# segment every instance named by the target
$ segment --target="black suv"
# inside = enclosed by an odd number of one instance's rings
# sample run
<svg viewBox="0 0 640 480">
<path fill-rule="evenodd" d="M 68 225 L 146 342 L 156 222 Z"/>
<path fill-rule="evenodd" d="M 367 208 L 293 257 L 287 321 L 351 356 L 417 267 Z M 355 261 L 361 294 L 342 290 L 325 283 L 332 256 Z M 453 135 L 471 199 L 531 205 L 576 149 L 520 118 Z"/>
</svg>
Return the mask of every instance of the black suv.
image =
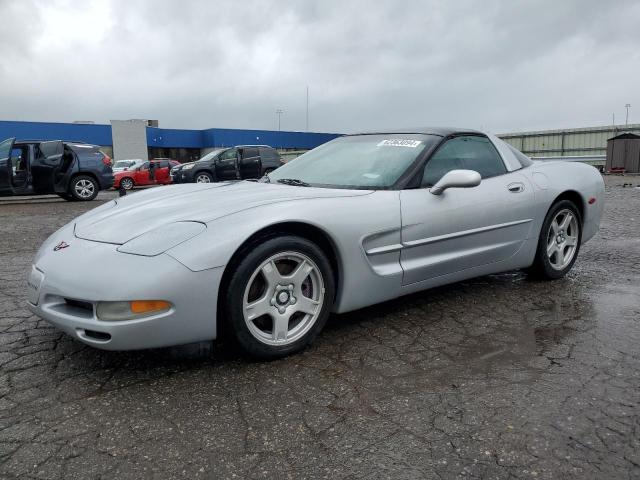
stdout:
<svg viewBox="0 0 640 480">
<path fill-rule="evenodd" d="M 57 194 L 64 199 L 86 201 L 94 199 L 100 190 L 108 189 L 113 185 L 114 179 L 111 167 L 111 159 L 99 150 L 98 146 L 78 142 L 48 141 L 36 141 L 32 140 L 20 141 L 11 138 L 0 142 L 0 195 L 18 195 Z"/>
<path fill-rule="evenodd" d="M 277 151 L 271 147 L 263 145 L 243 145 L 230 148 L 217 149 L 207 154 L 197 161 L 180 165 L 171 169 L 171 176 L 173 183 L 208 183 L 217 181 L 259 178 L 281 166 L 283 163 Z"/>
</svg>

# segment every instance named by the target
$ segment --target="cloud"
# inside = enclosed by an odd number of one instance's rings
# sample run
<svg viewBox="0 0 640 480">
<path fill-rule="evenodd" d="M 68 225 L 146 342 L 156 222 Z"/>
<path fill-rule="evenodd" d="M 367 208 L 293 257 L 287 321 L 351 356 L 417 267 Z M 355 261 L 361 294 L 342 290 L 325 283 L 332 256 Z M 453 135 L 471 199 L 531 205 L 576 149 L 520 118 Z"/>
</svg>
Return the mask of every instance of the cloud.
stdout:
<svg viewBox="0 0 640 480">
<path fill-rule="evenodd" d="M 640 105 L 640 94 L 636 86 L 640 65 L 639 3 L 623 0 L 613 5 L 591 0 L 521 2 L 485 1 L 387 1 L 337 0 L 288 2 L 266 1 L 126 1 L 0 1 L 0 15 L 7 27 L 0 31 L 0 114 L 4 119 L 56 121 L 159 118 L 161 126 L 179 128 L 277 128 L 276 108 L 283 109 L 282 129 L 304 130 L 306 85 L 310 87 L 310 129 L 342 132 L 413 125 L 459 125 L 501 132 L 527 129 L 605 125 L 614 111 L 622 118 L 625 102 Z"/>
</svg>

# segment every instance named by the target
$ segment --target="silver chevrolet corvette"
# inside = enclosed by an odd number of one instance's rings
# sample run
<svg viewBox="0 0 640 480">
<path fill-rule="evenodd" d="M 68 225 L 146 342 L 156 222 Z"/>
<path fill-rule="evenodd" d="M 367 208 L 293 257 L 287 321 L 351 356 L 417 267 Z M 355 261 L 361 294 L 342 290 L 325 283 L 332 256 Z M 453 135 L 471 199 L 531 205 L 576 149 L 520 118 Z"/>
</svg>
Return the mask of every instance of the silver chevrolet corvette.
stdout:
<svg viewBox="0 0 640 480">
<path fill-rule="evenodd" d="M 523 268 L 540 277 L 554 280 L 565 275 L 575 263 L 581 245 L 597 233 L 603 209 L 604 182 L 595 168 L 584 164 L 560 162 L 536 163 L 496 137 L 476 131 L 439 128 L 428 128 L 350 135 L 333 140 L 293 160 L 259 181 L 189 184 L 152 189 L 113 200 L 75 219 L 52 235 L 39 249 L 28 277 L 28 306 L 33 312 L 80 341 L 102 349 L 121 350 L 160 347 L 215 339 L 222 330 L 251 355 L 264 358 L 280 357 L 304 348 L 319 334 L 331 312 L 345 312 L 429 288 L 487 274 Z"/>
</svg>

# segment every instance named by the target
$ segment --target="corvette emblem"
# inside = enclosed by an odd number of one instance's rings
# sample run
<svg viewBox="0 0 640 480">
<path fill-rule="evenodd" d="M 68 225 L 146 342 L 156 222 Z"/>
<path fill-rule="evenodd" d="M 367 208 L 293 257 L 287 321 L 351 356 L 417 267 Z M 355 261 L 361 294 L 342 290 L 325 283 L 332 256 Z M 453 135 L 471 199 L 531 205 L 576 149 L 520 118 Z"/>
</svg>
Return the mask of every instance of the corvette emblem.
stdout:
<svg viewBox="0 0 640 480">
<path fill-rule="evenodd" d="M 65 248 L 70 247 L 68 246 L 70 245 L 63 241 L 62 241 L 56 245 L 53 249 L 54 251 L 58 251 Z"/>
</svg>

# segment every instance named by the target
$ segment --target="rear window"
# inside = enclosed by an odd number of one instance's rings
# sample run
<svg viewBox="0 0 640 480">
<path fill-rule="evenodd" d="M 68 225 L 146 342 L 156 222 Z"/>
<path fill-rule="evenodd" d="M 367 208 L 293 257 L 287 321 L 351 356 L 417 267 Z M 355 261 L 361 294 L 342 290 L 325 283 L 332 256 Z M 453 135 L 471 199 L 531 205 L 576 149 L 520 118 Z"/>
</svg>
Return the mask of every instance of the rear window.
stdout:
<svg viewBox="0 0 640 480">
<path fill-rule="evenodd" d="M 261 148 L 259 149 L 260 153 L 260 156 L 265 159 L 270 159 L 279 158 L 279 155 L 276 150 L 275 150 L 271 148 Z"/>
<path fill-rule="evenodd" d="M 259 156 L 258 152 L 258 148 L 252 147 L 247 147 L 243 149 L 243 158 L 250 158 Z"/>
<path fill-rule="evenodd" d="M 92 153 L 99 151 L 99 147 L 94 145 L 84 144 L 68 144 L 66 145 L 77 153 L 83 152 L 87 152 Z"/>
</svg>

